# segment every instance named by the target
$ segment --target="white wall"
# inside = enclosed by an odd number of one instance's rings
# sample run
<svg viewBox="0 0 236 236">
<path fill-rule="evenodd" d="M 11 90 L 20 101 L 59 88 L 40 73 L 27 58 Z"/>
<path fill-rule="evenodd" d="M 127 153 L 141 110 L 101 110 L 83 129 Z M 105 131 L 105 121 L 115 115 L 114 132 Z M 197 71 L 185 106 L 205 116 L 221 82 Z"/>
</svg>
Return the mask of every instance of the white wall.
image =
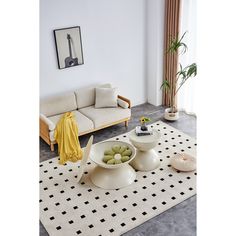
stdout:
<svg viewBox="0 0 236 236">
<path fill-rule="evenodd" d="M 148 84 L 147 85 L 147 96 L 148 102 L 152 104 L 157 106 L 162 104 L 162 92 L 160 89 L 163 79 L 163 64 L 164 42 L 164 18 L 165 0 L 147 0 L 147 17 L 146 21 L 147 33 L 147 80 Z"/>
<path fill-rule="evenodd" d="M 40 0 L 40 96 L 41 98 L 66 91 L 96 83 L 110 82 L 119 88 L 120 93 L 130 98 L 134 106 L 143 103 L 147 100 L 145 83 L 146 73 L 145 28 L 146 5 L 145 0 L 60 0 Z M 53 33 L 53 29 L 68 27 L 77 25 L 81 26 L 84 61 L 84 65 L 77 66 L 61 70 L 58 69 Z"/>
</svg>

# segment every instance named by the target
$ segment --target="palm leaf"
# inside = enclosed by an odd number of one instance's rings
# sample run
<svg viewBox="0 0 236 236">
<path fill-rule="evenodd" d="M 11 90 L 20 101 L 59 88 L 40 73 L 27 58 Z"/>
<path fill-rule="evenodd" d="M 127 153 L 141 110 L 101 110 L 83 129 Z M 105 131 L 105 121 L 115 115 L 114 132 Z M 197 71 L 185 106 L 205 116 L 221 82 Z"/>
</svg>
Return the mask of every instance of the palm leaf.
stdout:
<svg viewBox="0 0 236 236">
<path fill-rule="evenodd" d="M 160 89 L 163 88 L 165 90 L 170 90 L 170 85 L 169 81 L 165 80 L 164 80 L 160 88 Z"/>
<path fill-rule="evenodd" d="M 197 74 L 197 67 L 196 63 L 192 63 L 192 64 L 187 67 L 186 66 L 187 72 L 187 76 L 189 77 L 193 77 L 191 76 L 195 77 Z"/>
<path fill-rule="evenodd" d="M 181 81 L 179 86 L 178 89 L 177 89 L 175 94 L 177 94 L 177 93 L 186 81 L 191 77 L 195 77 L 197 74 L 197 67 L 196 63 L 192 63 L 192 64 L 188 66 L 183 69 L 181 63 L 180 66 L 180 70 L 177 74 L 178 78 L 181 78 L 182 81 Z"/>
<path fill-rule="evenodd" d="M 184 37 L 187 32 L 187 31 L 180 37 L 182 38 L 178 39 L 178 34 L 176 38 L 172 38 L 168 49 L 167 52 L 167 53 L 171 52 L 174 53 L 178 51 L 178 49 L 182 48 L 181 53 L 184 54 L 187 50 L 188 49 L 186 44 L 182 42 L 182 41 Z"/>
<path fill-rule="evenodd" d="M 177 77 L 177 81 L 179 77 L 186 77 L 186 73 L 185 68 L 184 70 L 181 64 L 180 65 L 180 69 L 177 73 L 176 75 Z"/>
<path fill-rule="evenodd" d="M 182 36 L 181 35 L 180 42 L 185 36 L 185 34 L 189 31 L 185 31 Z"/>
<path fill-rule="evenodd" d="M 182 49 L 181 54 L 187 53 L 186 52 L 188 49 L 187 45 L 184 43 L 180 43 L 180 46 L 178 47 L 182 47 Z"/>
</svg>

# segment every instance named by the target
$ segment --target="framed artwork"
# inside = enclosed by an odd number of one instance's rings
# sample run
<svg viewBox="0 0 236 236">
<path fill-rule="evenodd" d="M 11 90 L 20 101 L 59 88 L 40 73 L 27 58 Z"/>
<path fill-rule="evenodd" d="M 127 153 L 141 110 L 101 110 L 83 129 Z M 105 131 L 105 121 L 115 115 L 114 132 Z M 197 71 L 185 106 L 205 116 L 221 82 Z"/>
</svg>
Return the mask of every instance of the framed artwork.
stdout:
<svg viewBox="0 0 236 236">
<path fill-rule="evenodd" d="M 57 56 L 58 64 L 58 68 L 61 69 L 67 68 L 84 64 L 82 48 L 82 44 L 80 26 L 76 26 L 74 27 L 58 29 L 54 30 L 54 35 L 56 47 Z"/>
</svg>

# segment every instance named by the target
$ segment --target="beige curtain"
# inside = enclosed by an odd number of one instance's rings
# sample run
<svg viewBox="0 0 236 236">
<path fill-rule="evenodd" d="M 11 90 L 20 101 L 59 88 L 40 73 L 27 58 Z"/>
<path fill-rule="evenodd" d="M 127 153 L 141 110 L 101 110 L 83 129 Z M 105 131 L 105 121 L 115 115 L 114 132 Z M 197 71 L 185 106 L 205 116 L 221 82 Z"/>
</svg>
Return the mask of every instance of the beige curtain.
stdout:
<svg viewBox="0 0 236 236">
<path fill-rule="evenodd" d="M 164 71 L 163 76 L 164 74 L 164 79 L 168 80 L 168 81 L 173 89 L 171 91 L 171 95 L 173 98 L 175 91 L 175 86 L 173 86 L 174 80 L 175 80 L 178 66 L 178 55 L 175 53 L 166 53 L 169 47 L 172 38 L 176 38 L 179 32 L 180 18 L 180 14 L 181 0 L 165 0 L 165 18 L 164 39 Z M 168 106 L 169 106 L 171 102 L 171 98 L 168 95 L 167 91 L 163 91 L 163 105 Z M 176 100 L 175 102 L 175 107 L 176 105 Z"/>
</svg>

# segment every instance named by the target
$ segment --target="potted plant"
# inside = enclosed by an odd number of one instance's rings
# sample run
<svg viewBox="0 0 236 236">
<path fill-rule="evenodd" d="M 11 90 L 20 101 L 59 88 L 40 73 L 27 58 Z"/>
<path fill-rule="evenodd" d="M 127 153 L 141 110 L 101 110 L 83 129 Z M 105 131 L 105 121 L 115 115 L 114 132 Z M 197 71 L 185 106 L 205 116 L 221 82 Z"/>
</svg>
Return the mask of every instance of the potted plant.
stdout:
<svg viewBox="0 0 236 236">
<path fill-rule="evenodd" d="M 151 119 L 147 117 L 142 117 L 140 118 L 141 128 L 142 131 L 147 131 L 148 129 L 147 125 L 146 124 L 146 123 L 151 121 Z"/>
<path fill-rule="evenodd" d="M 176 100 L 177 94 L 179 91 L 189 78 L 194 77 L 197 75 L 197 67 L 196 63 L 193 63 L 185 67 L 183 67 L 180 63 L 179 68 L 179 70 L 176 75 L 176 77 L 173 83 L 168 83 L 170 82 L 166 79 L 164 80 L 160 88 L 167 92 L 168 96 L 169 96 L 170 106 L 169 108 L 165 109 L 165 113 L 164 118 L 168 120 L 172 120 L 173 121 L 178 119 L 179 117 L 179 113 L 176 104 Z M 187 46 L 183 41 L 184 37 L 187 32 L 185 32 L 181 37 L 179 40 L 177 35 L 177 37 L 172 39 L 168 48 L 167 53 L 174 53 L 178 54 L 178 53 L 180 49 L 182 54 L 185 54 L 187 50 Z"/>
</svg>

